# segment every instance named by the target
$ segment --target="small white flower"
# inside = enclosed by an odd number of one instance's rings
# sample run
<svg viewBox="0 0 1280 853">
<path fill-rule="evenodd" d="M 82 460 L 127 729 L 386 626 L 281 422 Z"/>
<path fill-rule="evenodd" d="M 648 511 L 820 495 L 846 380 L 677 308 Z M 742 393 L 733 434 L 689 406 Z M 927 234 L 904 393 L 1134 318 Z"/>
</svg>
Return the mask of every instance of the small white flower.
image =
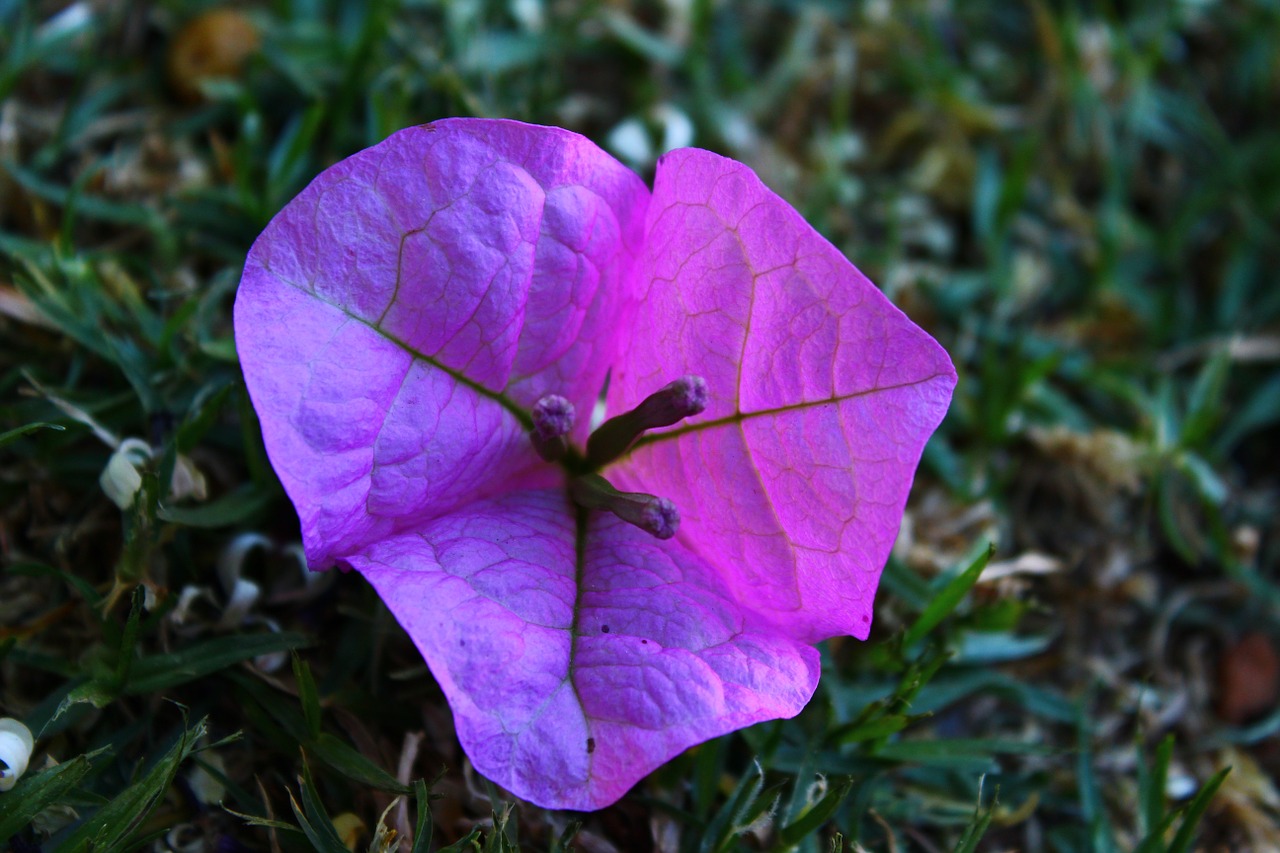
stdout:
<svg viewBox="0 0 1280 853">
<path fill-rule="evenodd" d="M 142 484 L 141 471 L 155 459 L 155 451 L 142 439 L 130 437 L 119 442 L 100 477 L 100 484 L 107 496 L 122 510 L 127 510 L 133 503 Z M 189 498 L 199 501 L 207 499 L 207 482 L 204 476 L 188 457 L 178 453 L 169 486 L 168 499 L 179 501 Z"/>
<path fill-rule="evenodd" d="M 17 719 L 0 717 L 0 761 L 3 765 L 0 769 L 0 792 L 10 791 L 26 770 L 34 747 L 34 739 L 29 729 Z"/>
<path fill-rule="evenodd" d="M 123 511 L 131 507 L 142 484 L 141 468 L 146 465 L 151 456 L 151 450 L 145 442 L 136 438 L 128 438 L 118 445 L 100 476 L 100 485 L 108 497 Z"/>
<path fill-rule="evenodd" d="M 209 630 L 228 631 L 250 626 L 263 626 L 275 634 L 283 631 L 276 620 L 254 611 L 261 606 L 289 602 L 305 602 L 321 594 L 335 579 L 335 572 L 313 572 L 308 569 L 301 544 L 295 544 L 278 547 L 267 537 L 259 533 L 244 533 L 233 538 L 224 548 L 217 561 L 217 575 L 223 596 L 218 596 L 216 590 L 206 586 L 189 585 L 180 591 L 178 603 L 169 616 L 183 634 L 192 635 Z M 259 550 L 296 561 L 301 580 L 284 584 L 282 589 L 274 587 L 269 599 L 262 585 L 243 576 L 246 561 L 250 554 Z M 260 671 L 271 673 L 283 668 L 288 662 L 288 652 L 274 652 L 254 657 L 254 663 Z M 203 601 L 222 611 L 216 620 L 203 620 L 196 607 Z"/>
<path fill-rule="evenodd" d="M 141 471 L 155 459 L 156 451 L 144 440 L 133 437 L 122 439 L 104 427 L 86 411 L 50 392 L 24 371 L 24 376 L 37 392 L 70 418 L 88 427 L 113 452 L 99 479 L 103 491 L 123 511 L 131 507 L 142 485 Z M 175 460 L 167 497 L 175 501 L 191 498 L 200 502 L 207 498 L 207 482 L 203 474 L 187 456 L 178 453 Z"/>
</svg>

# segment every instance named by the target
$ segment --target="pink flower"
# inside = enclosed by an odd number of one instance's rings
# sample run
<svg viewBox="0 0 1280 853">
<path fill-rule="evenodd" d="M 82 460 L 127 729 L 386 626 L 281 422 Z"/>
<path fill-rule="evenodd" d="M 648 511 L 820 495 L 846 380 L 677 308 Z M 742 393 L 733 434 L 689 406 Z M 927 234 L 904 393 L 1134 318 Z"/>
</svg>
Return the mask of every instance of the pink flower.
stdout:
<svg viewBox="0 0 1280 853">
<path fill-rule="evenodd" d="M 946 353 L 742 164 L 695 148 L 671 152 L 659 163 L 654 190 L 586 139 L 564 130 L 494 120 L 454 119 L 405 130 L 325 171 L 272 221 L 249 253 L 235 308 L 238 349 L 271 459 L 300 516 L 310 566 L 352 566 L 372 583 L 423 654 L 451 703 L 461 743 L 479 771 L 527 800 L 548 808 L 596 809 L 610 804 L 648 772 L 691 745 L 758 721 L 794 716 L 810 698 L 820 675 L 815 642 L 834 635 L 868 636 L 874 593 L 924 444 L 946 411 L 956 376 Z M 588 442 L 590 416 L 605 386 L 611 422 Z"/>
</svg>

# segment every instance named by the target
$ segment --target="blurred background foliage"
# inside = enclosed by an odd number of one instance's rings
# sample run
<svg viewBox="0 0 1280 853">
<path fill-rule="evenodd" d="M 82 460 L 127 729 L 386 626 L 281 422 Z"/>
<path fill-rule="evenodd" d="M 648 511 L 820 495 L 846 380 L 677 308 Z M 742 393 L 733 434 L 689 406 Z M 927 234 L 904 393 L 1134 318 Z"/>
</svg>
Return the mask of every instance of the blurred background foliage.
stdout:
<svg viewBox="0 0 1280 853">
<path fill-rule="evenodd" d="M 39 738 L 31 770 L 0 802 L 0 836 L 15 850 L 809 850 L 1280 850 L 1278 643 L 1280 348 L 1280 2 L 1215 0 L 804 2 L 800 0 L 281 0 L 257 3 L 0 1 L 0 712 L 24 720 Z M 301 572 L 296 520 L 266 461 L 237 367 L 229 311 L 245 250 L 272 215 L 324 167 L 402 127 L 452 115 L 505 116 L 582 131 L 648 177 L 662 150 L 694 144 L 746 161 L 953 353 L 961 377 L 951 414 L 928 448 L 897 549 L 885 574 L 872 641 L 826 643 L 820 692 L 797 720 L 765 724 L 688 751 L 602 813 L 569 816 L 515 803 L 469 769 L 439 690 L 406 638 L 360 579 Z"/>
</svg>

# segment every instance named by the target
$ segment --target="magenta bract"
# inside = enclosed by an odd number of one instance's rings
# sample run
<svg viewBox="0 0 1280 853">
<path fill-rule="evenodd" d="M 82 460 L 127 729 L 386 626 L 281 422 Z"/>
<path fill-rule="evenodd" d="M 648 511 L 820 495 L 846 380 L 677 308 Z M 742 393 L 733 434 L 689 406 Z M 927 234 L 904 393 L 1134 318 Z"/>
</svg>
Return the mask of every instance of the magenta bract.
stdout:
<svg viewBox="0 0 1280 853">
<path fill-rule="evenodd" d="M 744 165 L 701 150 L 674 151 L 659 162 L 654 190 L 581 135 L 509 121 L 454 119 L 405 130 L 325 171 L 272 221 L 249 253 L 235 306 L 237 347 L 271 460 L 299 515 L 311 567 L 351 566 L 368 578 L 417 645 L 451 703 L 461 743 L 479 771 L 527 800 L 548 808 L 597 809 L 613 802 L 641 777 L 692 744 L 759 721 L 794 716 L 810 698 L 820 675 L 815 642 L 834 635 L 868 636 L 873 598 L 924 443 L 946 412 L 956 375 L 946 354 Z M 533 405 L 547 394 L 566 398 L 579 413 L 570 438 L 583 448 L 607 374 L 609 413 L 622 412 L 681 375 L 705 378 L 708 407 L 696 417 L 648 434 L 602 472 L 619 488 L 669 498 L 683 519 L 675 538 L 662 541 L 604 512 L 582 510 L 570 501 L 565 466 L 541 459 L 529 437 Z"/>
</svg>

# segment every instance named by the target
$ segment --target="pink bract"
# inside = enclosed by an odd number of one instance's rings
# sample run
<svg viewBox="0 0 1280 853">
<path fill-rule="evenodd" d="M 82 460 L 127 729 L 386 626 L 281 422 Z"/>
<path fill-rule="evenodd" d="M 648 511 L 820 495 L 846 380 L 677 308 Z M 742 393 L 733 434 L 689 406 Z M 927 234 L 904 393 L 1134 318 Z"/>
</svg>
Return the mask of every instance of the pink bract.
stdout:
<svg viewBox="0 0 1280 853">
<path fill-rule="evenodd" d="M 596 809 L 614 802 L 644 775 L 692 744 L 759 721 L 794 716 L 810 698 L 820 675 L 815 642 L 834 635 L 867 636 L 876 589 L 923 446 L 947 410 L 956 375 L 946 353 L 743 164 L 694 148 L 672 152 L 659 162 L 654 190 L 582 136 L 558 129 L 497 120 L 456 119 L 408 129 L 329 168 L 274 218 L 249 253 L 234 310 L 238 351 L 272 462 L 298 513 L 311 567 L 350 566 L 368 578 L 414 641 L 449 699 L 462 745 L 479 771 L 519 796 L 547 808 Z M 580 511 L 569 501 L 564 467 L 541 460 L 529 439 L 529 411 L 544 394 L 565 396 L 580 412 L 572 439 L 581 448 L 607 374 L 609 413 L 625 411 L 673 379 L 690 374 L 706 378 L 710 399 L 705 413 L 647 436 L 603 472 L 616 486 L 674 500 L 684 520 L 675 538 L 663 542 L 605 513 Z"/>
</svg>

